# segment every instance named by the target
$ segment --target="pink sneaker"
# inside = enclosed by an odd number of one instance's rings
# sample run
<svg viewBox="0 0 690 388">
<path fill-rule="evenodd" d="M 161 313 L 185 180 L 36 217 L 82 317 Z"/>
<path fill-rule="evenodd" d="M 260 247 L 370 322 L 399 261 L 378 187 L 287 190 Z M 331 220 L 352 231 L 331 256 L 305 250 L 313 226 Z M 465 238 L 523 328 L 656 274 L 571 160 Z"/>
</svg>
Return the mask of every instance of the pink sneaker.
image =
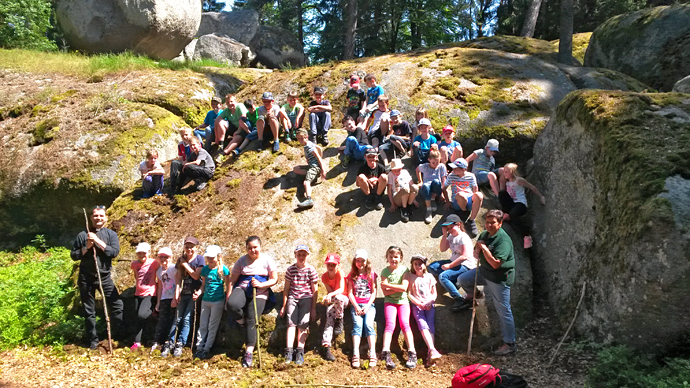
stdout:
<svg viewBox="0 0 690 388">
<path fill-rule="evenodd" d="M 135 343 L 130 347 L 131 352 L 132 351 L 135 351 L 139 348 L 141 347 L 141 343 L 137 343 L 139 342 Z"/>
<path fill-rule="evenodd" d="M 524 249 L 528 249 L 532 247 L 532 243 L 533 243 L 531 236 L 525 236 L 523 240 L 523 247 Z"/>
</svg>

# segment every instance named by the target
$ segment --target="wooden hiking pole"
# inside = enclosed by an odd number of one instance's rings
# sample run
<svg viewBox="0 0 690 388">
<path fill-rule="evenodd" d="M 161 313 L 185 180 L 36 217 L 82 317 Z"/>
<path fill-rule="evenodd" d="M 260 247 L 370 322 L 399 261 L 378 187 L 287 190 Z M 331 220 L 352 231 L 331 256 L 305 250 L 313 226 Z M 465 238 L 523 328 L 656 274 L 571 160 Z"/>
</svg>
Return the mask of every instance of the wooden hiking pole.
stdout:
<svg viewBox="0 0 690 388">
<path fill-rule="evenodd" d="M 103 299 L 104 309 L 104 315 L 105 315 L 108 340 L 109 347 L 108 348 L 108 353 L 112 355 L 112 341 L 110 321 L 108 311 L 107 301 L 104 292 L 100 272 L 95 244 L 94 243 L 93 250 L 94 260 L 100 291 Z M 86 227 L 87 233 L 90 233 L 88 216 L 84 208 L 83 209 L 86 223 Z"/>
<path fill-rule="evenodd" d="M 260 333 L 258 325 L 258 322 L 260 317 L 258 314 L 256 300 L 256 288 L 254 287 L 252 288 L 253 298 L 253 305 L 255 316 L 255 326 L 257 333 L 257 339 L 256 346 L 258 354 L 259 362 L 259 369 L 262 369 L 262 360 L 260 344 Z"/>
<path fill-rule="evenodd" d="M 472 341 L 473 333 L 473 328 L 475 319 L 477 303 L 476 300 L 477 284 L 477 280 L 479 268 L 480 265 L 478 260 L 477 265 L 475 272 L 475 276 L 472 303 L 473 304 L 471 321 L 469 334 L 468 345 L 467 356 L 470 356 L 471 350 Z"/>
</svg>

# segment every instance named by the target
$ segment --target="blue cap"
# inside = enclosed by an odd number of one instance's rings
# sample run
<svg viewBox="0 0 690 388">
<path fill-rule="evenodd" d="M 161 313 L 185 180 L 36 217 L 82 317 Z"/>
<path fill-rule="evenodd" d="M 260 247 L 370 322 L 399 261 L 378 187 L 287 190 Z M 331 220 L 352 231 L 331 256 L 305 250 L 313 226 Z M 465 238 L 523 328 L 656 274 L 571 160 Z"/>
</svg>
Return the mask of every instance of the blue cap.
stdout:
<svg viewBox="0 0 690 388">
<path fill-rule="evenodd" d="M 310 253 L 310 251 L 306 244 L 299 244 L 301 245 L 297 245 L 296 249 L 295 247 L 295 252 L 300 251 L 302 250 L 308 252 L 306 253 Z"/>
<path fill-rule="evenodd" d="M 402 113 L 398 110 L 392 110 L 390 114 L 390 117 L 394 117 L 402 115 L 400 114 Z"/>
<path fill-rule="evenodd" d="M 262 96 L 262 100 L 274 100 L 273 94 L 270 92 L 264 92 Z"/>
<path fill-rule="evenodd" d="M 468 162 L 463 158 L 459 158 L 452 163 L 448 163 L 449 167 L 453 168 L 460 168 L 467 169 L 468 167 Z"/>
</svg>

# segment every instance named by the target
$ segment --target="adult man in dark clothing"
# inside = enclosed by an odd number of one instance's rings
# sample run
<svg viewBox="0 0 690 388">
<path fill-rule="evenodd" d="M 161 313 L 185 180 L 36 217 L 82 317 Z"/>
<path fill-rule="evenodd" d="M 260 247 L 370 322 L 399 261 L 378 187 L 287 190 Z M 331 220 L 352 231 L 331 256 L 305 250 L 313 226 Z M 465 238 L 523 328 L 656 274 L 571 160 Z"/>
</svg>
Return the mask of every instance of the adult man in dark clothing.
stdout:
<svg viewBox="0 0 690 388">
<path fill-rule="evenodd" d="M 190 140 L 190 146 L 191 152 L 187 159 L 184 163 L 176 159 L 171 163 L 170 174 L 171 195 L 177 194 L 178 190 L 182 187 L 187 179 L 193 179 L 195 182 L 195 188 L 198 192 L 206 187 L 207 183 L 213 176 L 215 169 L 215 164 L 211 156 L 206 150 L 202 148 L 200 143 L 197 138 L 193 137 Z"/>
<path fill-rule="evenodd" d="M 123 303 L 110 275 L 113 259 L 119 254 L 120 248 L 119 241 L 116 233 L 105 227 L 107 220 L 106 212 L 102 205 L 93 209 L 91 216 L 91 232 L 83 231 L 78 234 L 71 251 L 71 258 L 75 261 L 80 261 L 80 268 L 77 282 L 84 311 L 85 323 L 85 339 L 92 350 L 98 346 L 98 338 L 96 328 L 95 291 L 99 288 L 97 271 L 94 259 L 94 247 L 95 249 L 103 290 L 103 296 L 110 311 L 111 328 L 114 334 L 119 333 L 123 315 Z"/>
</svg>

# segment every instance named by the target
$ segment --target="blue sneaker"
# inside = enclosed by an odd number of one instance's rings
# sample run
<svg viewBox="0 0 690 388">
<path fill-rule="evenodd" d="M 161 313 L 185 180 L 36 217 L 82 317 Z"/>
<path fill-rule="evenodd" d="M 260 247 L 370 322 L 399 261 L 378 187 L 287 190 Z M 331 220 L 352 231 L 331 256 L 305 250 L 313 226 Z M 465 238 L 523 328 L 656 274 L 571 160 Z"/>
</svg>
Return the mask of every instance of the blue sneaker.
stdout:
<svg viewBox="0 0 690 388">
<path fill-rule="evenodd" d="M 302 348 L 297 348 L 296 351 L 295 360 L 295 364 L 298 365 L 303 365 L 304 363 L 304 349 Z"/>
<path fill-rule="evenodd" d="M 279 141 L 276 140 L 273 145 L 272 151 L 274 152 L 278 152 L 279 150 Z"/>
</svg>

